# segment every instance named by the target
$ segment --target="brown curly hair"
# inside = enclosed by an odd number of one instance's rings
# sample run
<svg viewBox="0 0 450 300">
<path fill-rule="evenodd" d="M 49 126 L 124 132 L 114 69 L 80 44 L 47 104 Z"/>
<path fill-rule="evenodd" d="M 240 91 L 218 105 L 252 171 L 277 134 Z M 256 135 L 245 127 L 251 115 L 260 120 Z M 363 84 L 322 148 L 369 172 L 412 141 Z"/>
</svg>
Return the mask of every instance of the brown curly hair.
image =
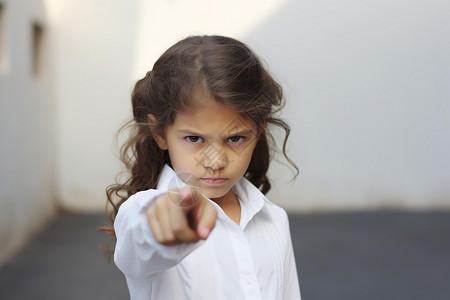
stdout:
<svg viewBox="0 0 450 300">
<path fill-rule="evenodd" d="M 248 46 L 232 38 L 220 36 L 191 36 L 180 41 L 168 49 L 155 63 L 153 69 L 137 82 L 132 93 L 132 103 L 133 119 L 120 130 L 131 129 L 129 138 L 120 149 L 120 158 L 131 175 L 125 182 L 109 185 L 106 190 L 108 203 L 113 207 L 108 216 L 112 225 L 121 204 L 125 202 L 130 196 L 139 191 L 156 188 L 160 174 L 165 164 L 171 164 L 167 150 L 160 150 L 152 134 L 163 134 L 168 125 L 173 123 L 177 114 L 192 106 L 192 94 L 195 89 L 201 89 L 208 92 L 215 100 L 251 118 L 259 129 L 259 137 L 248 168 L 244 176 L 264 193 L 268 192 L 271 186 L 266 174 L 274 152 L 271 147 L 275 142 L 266 125 L 274 125 L 283 129 L 285 133 L 282 149 L 283 154 L 298 175 L 298 168 L 286 154 L 286 144 L 290 131 L 289 125 L 279 118 L 274 116 L 285 104 L 281 86 L 272 78 L 260 60 Z M 151 132 L 147 115 L 152 114 L 156 119 Z M 114 227 L 104 227 L 100 230 L 115 236 Z"/>
</svg>

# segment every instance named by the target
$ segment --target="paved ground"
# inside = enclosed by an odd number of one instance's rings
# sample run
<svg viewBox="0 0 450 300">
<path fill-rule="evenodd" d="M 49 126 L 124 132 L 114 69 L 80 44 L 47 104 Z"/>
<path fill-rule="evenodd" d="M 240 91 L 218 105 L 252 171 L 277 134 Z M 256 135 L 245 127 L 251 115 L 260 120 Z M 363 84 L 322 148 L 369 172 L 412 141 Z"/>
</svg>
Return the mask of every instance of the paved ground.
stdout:
<svg viewBox="0 0 450 300">
<path fill-rule="evenodd" d="M 296 215 L 290 216 L 294 247 L 296 254 L 303 300 L 344 300 L 360 299 L 367 300 L 376 299 L 439 300 L 450 299 L 450 213 L 403 213 L 385 212 L 383 213 L 355 213 Z M 0 269 L 0 299 L 10 300 L 29 299 L 61 299 L 65 300 L 78 299 L 128 299 L 128 294 L 124 278 L 113 264 L 108 264 L 99 247 L 104 239 L 103 235 L 96 232 L 96 228 L 103 223 L 103 215 L 61 215 L 23 251 L 16 256 Z"/>
</svg>

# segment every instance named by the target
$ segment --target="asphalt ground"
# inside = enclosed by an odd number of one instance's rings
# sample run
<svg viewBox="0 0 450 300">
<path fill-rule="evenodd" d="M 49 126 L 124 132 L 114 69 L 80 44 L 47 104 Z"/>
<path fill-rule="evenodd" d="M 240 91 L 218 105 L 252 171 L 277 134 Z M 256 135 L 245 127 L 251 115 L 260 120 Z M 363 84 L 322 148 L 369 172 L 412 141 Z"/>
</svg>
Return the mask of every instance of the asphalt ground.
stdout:
<svg viewBox="0 0 450 300">
<path fill-rule="evenodd" d="M 303 300 L 350 300 L 354 299 L 439 300 L 450 300 L 450 212 L 365 212 L 355 213 L 290 214 L 290 224 Z M 61 214 L 38 236 L 24 249 L 0 268 L 0 299 L 10 300 L 29 299 L 105 299 L 112 300 L 129 298 L 124 277 L 114 264 L 108 262 L 100 247 L 105 241 L 105 235 L 95 230 L 105 223 L 104 216 L 95 214 Z"/>
</svg>

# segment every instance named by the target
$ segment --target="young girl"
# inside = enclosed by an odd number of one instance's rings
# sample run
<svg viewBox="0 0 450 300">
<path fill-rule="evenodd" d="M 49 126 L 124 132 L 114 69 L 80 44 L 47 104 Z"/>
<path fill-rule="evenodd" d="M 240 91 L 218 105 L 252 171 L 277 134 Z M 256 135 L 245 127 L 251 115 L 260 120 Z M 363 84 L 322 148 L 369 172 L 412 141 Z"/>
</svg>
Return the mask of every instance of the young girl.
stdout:
<svg viewBox="0 0 450 300">
<path fill-rule="evenodd" d="M 112 185 L 107 189 L 108 199 L 114 208 L 111 217 L 115 227 L 110 231 L 117 239 L 114 257 L 115 263 L 125 275 L 132 299 L 228 299 L 301 299 L 287 216 L 284 210 L 270 202 L 264 195 L 270 188 L 267 172 L 272 153 L 269 143 L 273 141 L 268 131 L 268 125 L 277 125 L 286 131 L 282 152 L 290 164 L 297 170 L 296 166 L 286 157 L 285 148 L 290 126 L 273 115 L 284 105 L 281 87 L 270 76 L 254 53 L 244 44 L 231 38 L 216 36 L 193 36 L 178 42 L 163 54 L 144 78 L 137 82 L 132 95 L 134 133 L 122 148 L 122 159 L 132 176 L 124 183 Z"/>
</svg>

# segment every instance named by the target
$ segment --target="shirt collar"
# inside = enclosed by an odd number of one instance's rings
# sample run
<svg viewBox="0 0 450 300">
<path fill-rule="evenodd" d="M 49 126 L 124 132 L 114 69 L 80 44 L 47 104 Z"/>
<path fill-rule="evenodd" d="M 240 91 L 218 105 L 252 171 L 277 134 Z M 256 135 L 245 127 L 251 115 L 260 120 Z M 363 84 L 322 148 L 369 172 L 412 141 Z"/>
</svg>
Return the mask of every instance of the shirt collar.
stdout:
<svg viewBox="0 0 450 300">
<path fill-rule="evenodd" d="M 166 191 L 184 186 L 185 186 L 185 183 L 180 179 L 176 173 L 171 167 L 166 164 L 165 164 L 160 176 L 157 186 L 157 189 L 162 191 Z"/>
<path fill-rule="evenodd" d="M 266 198 L 259 189 L 254 186 L 250 181 L 243 177 L 236 183 L 233 189 L 237 196 L 240 202 L 241 206 L 241 214 L 240 226 L 243 230 L 248 223 L 263 207 L 265 203 Z"/>
</svg>

